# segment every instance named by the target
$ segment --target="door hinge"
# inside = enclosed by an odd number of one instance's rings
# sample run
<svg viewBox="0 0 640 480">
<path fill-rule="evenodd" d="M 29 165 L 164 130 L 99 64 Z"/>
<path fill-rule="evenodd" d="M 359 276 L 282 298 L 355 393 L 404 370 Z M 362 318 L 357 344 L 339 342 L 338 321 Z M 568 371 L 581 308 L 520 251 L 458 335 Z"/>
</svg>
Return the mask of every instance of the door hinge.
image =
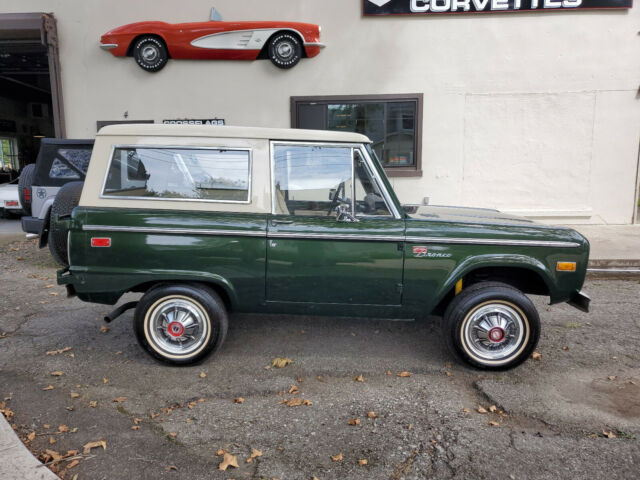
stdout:
<svg viewBox="0 0 640 480">
<path fill-rule="evenodd" d="M 402 294 L 403 292 L 403 285 L 402 283 L 398 283 L 396 286 L 397 292 L 398 294 Z"/>
</svg>

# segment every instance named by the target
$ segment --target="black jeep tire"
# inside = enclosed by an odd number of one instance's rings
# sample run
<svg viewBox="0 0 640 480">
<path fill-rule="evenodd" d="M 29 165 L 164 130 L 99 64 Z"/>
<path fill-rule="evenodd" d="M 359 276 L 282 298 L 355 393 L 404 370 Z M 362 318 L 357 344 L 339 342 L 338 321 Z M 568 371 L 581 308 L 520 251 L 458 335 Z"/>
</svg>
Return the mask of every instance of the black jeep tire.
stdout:
<svg viewBox="0 0 640 480">
<path fill-rule="evenodd" d="M 66 267 L 69 263 L 67 247 L 68 237 L 68 229 L 63 227 L 55 221 L 56 214 L 61 217 L 70 215 L 79 202 L 84 182 L 77 181 L 68 183 L 61 187 L 56 196 L 50 211 L 49 232 L 49 237 L 48 241 L 49 249 L 54 259 L 60 264 Z"/>
<path fill-rule="evenodd" d="M 541 328 L 538 312 L 530 299 L 519 290 L 509 285 L 497 282 L 482 282 L 466 288 L 452 300 L 444 313 L 443 332 L 447 345 L 454 355 L 475 367 L 490 370 L 505 370 L 515 367 L 525 361 L 533 352 L 538 342 Z"/>
<path fill-rule="evenodd" d="M 147 35 L 136 40 L 133 49 L 133 55 L 138 65 L 143 69 L 150 72 L 156 72 L 162 69 L 166 64 L 168 60 L 168 50 L 163 40 L 155 36 Z"/>
<path fill-rule="evenodd" d="M 31 200 L 33 195 L 32 186 L 33 180 L 35 173 L 36 164 L 30 164 L 25 166 L 19 178 L 18 184 L 19 200 L 25 215 L 31 216 L 32 212 L 31 207 Z M 28 188 L 29 192 L 26 192 Z"/>
<path fill-rule="evenodd" d="M 135 333 L 139 343 L 154 359 L 173 365 L 187 365 L 199 363 L 220 348 L 226 338 L 228 326 L 228 317 L 224 302 L 214 290 L 202 284 L 189 283 L 187 284 L 159 284 L 145 293 L 136 307 L 133 320 Z M 191 340 L 186 339 L 190 336 Z"/>
<path fill-rule="evenodd" d="M 273 64 L 282 69 L 289 69 L 293 67 L 299 62 L 302 57 L 302 46 L 300 40 L 295 34 L 288 32 L 282 32 L 276 34 L 269 40 L 268 53 L 269 58 Z"/>
</svg>

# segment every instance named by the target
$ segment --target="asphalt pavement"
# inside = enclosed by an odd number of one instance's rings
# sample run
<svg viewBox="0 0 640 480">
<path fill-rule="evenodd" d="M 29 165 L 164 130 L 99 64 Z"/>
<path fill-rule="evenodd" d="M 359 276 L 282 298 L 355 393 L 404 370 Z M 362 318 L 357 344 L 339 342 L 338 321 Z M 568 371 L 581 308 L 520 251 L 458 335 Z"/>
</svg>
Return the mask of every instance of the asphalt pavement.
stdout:
<svg viewBox="0 0 640 480">
<path fill-rule="evenodd" d="M 409 322 L 321 317 L 232 315 L 227 341 L 218 354 L 199 366 L 176 368 L 156 363 L 136 344 L 130 311 L 108 326 L 101 319 L 111 308 L 66 298 L 64 289 L 55 284 L 55 267 L 46 249 L 38 250 L 34 242 L 23 240 L 0 245 L 2 308 L 0 312 L 0 401 L 12 414 L 10 421 L 30 451 L 66 479 L 160 478 L 221 479 L 334 479 L 511 478 L 516 479 L 597 478 L 620 479 L 636 478 L 640 462 L 640 286 L 637 278 L 590 278 L 584 288 L 593 298 L 592 313 L 585 314 L 565 305 L 547 306 L 542 298 L 533 297 L 544 323 L 536 361 L 531 359 L 515 370 L 495 373 L 476 371 L 455 361 L 442 342 L 438 318 Z M 292 359 L 284 368 L 269 367 L 275 357 Z M 238 466 L 221 471 L 225 451 Z"/>
</svg>

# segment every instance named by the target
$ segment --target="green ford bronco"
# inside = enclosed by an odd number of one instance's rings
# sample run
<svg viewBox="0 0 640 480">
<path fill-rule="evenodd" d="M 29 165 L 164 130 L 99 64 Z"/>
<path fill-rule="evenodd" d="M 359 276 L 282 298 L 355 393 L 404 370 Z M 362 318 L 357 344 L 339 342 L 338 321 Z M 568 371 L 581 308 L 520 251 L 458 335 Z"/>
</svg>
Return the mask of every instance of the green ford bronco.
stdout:
<svg viewBox="0 0 640 480">
<path fill-rule="evenodd" d="M 565 302 L 588 312 L 589 298 L 581 292 L 589 255 L 589 242 L 574 230 L 542 225 L 493 210 L 436 206 L 401 206 L 366 136 L 341 132 L 198 126 L 146 125 L 117 125 L 103 128 L 97 136 L 85 182 L 67 183 L 57 195 L 51 234 L 65 268 L 58 272 L 58 282 L 83 301 L 114 305 L 127 292 L 142 292 L 140 301 L 123 304 L 106 317 L 107 322 L 134 307 L 134 330 L 141 345 L 157 359 L 177 365 L 198 362 L 220 347 L 226 336 L 229 312 L 275 313 L 413 319 L 431 314 L 443 316 L 443 334 L 453 353 L 475 367 L 497 370 L 516 366 L 530 356 L 540 336 L 540 317 L 526 294 L 549 296 L 551 304 Z"/>
</svg>

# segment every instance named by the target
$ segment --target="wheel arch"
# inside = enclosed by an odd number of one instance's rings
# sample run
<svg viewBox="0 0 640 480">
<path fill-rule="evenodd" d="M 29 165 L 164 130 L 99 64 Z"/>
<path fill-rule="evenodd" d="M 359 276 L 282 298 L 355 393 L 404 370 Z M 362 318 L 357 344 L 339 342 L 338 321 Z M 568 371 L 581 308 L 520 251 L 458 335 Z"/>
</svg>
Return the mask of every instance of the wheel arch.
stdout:
<svg viewBox="0 0 640 480">
<path fill-rule="evenodd" d="M 152 280 L 138 284 L 129 289 L 130 292 L 144 293 L 159 285 L 172 285 L 181 284 L 202 285 L 212 289 L 218 294 L 223 301 L 228 311 L 232 311 L 237 303 L 237 298 L 235 290 L 231 284 L 224 278 L 216 275 L 210 276 L 200 276 L 193 278 L 182 277 L 182 278 L 171 277 L 165 278 L 156 278 Z"/>
<path fill-rule="evenodd" d="M 133 49 L 135 44 L 140 38 L 149 36 L 154 37 L 162 41 L 166 49 L 168 58 L 172 58 L 168 44 L 164 36 L 158 33 L 142 33 L 140 34 L 136 34 L 129 44 L 127 48 L 126 55 L 128 57 L 133 57 Z"/>
<path fill-rule="evenodd" d="M 305 46 L 305 42 L 304 38 L 301 33 L 294 29 L 286 28 L 279 29 L 271 35 L 269 37 L 258 54 L 257 59 L 268 59 L 268 51 L 271 40 L 277 35 L 285 32 L 293 34 L 300 42 L 302 49 L 302 58 L 307 58 L 307 55 Z"/>
<path fill-rule="evenodd" d="M 456 286 L 461 279 L 463 288 L 485 281 L 497 281 L 511 286 L 527 294 L 550 296 L 554 283 L 553 278 L 545 265 L 537 259 L 522 255 L 513 255 L 507 256 L 503 255 L 497 258 L 492 256 L 473 257 L 460 264 L 452 273 L 438 293 L 433 313 L 439 315 L 443 314 L 448 304 L 456 295 Z"/>
</svg>

